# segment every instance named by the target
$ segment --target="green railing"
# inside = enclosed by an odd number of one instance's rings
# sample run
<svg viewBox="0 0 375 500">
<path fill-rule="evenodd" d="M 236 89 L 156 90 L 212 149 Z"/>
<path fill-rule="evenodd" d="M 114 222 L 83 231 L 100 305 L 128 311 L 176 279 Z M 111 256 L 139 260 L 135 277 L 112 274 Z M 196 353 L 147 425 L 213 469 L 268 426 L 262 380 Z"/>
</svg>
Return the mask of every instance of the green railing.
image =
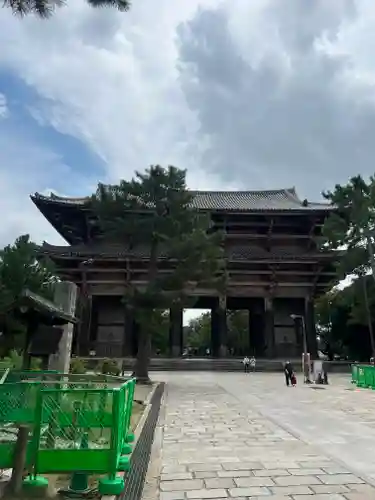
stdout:
<svg viewBox="0 0 375 500">
<path fill-rule="evenodd" d="M 353 364 L 351 367 L 352 378 L 351 382 L 359 387 L 364 388 L 370 388 L 375 390 L 375 366 L 371 365 Z"/>
<path fill-rule="evenodd" d="M 108 377 L 66 375 L 54 373 L 40 373 L 38 381 L 36 373 L 27 372 L 18 377 L 18 382 L 7 382 L 0 385 L 0 468 L 11 468 L 18 424 L 24 423 L 30 425 L 30 433 L 27 454 L 26 466 L 33 476 L 43 473 L 70 473 L 77 471 L 93 474 L 108 474 L 109 478 L 115 479 L 118 470 L 128 470 L 130 458 L 121 454 L 131 452 L 127 443 L 131 441 L 130 424 L 133 402 L 135 380 L 124 381 L 118 378 L 109 381 Z M 14 373 L 8 379 L 13 380 L 17 378 Z"/>
<path fill-rule="evenodd" d="M 6 378 L 5 382 L 9 383 L 13 382 L 30 381 L 36 381 L 52 383 L 59 383 L 63 381 L 73 386 L 81 384 L 89 384 L 96 387 L 104 384 L 107 386 L 118 387 L 125 382 L 125 378 L 112 375 L 100 374 L 62 374 L 56 371 L 21 371 L 11 370 Z"/>
</svg>

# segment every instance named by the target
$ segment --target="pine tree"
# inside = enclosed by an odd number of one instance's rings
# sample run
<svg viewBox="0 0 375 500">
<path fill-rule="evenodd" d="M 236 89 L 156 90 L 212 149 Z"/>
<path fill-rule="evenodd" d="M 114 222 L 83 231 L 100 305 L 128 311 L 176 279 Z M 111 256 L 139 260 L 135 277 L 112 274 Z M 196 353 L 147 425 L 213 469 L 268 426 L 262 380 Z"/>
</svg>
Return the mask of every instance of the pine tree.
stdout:
<svg viewBox="0 0 375 500">
<path fill-rule="evenodd" d="M 54 272 L 54 267 L 49 260 L 37 261 L 37 246 L 30 240 L 29 235 L 23 235 L 16 239 L 15 244 L 6 246 L 0 253 L 0 328 L 3 334 L 3 345 L 5 344 L 7 350 L 15 346 L 21 344 L 17 340 L 17 334 L 24 334 L 24 326 L 14 313 L 17 306 L 17 302 L 22 293 L 25 289 L 49 299 L 53 298 L 53 287 L 56 280 Z"/>
<path fill-rule="evenodd" d="M 324 238 L 323 248 L 336 251 L 341 249 L 338 269 L 340 279 L 350 274 L 361 275 L 372 268 L 375 280 L 375 262 L 374 255 L 375 233 L 375 178 L 371 177 L 367 184 L 359 175 L 350 179 L 346 185 L 336 185 L 334 191 L 329 191 L 323 194 L 337 209 L 329 216 L 324 225 L 322 233 Z"/>
<path fill-rule="evenodd" d="M 137 173 L 131 181 L 122 180 L 118 185 L 107 185 L 99 184 L 96 194 L 92 197 L 92 207 L 98 218 L 103 238 L 107 241 L 123 242 L 133 252 L 145 253 L 147 257 L 146 284 L 141 288 L 128 283 L 124 301 L 135 313 L 140 327 L 135 375 L 139 380 L 147 380 L 151 341 L 151 337 L 148 329 L 149 319 L 156 309 L 166 309 L 185 306 L 195 290 L 200 287 L 211 287 L 221 291 L 225 285 L 224 258 L 221 233 L 212 231 L 210 217 L 192 208 L 193 196 L 186 188 L 186 172 L 171 166 L 165 169 L 159 166 L 152 166 L 143 173 Z M 167 274 L 160 272 L 160 263 L 162 262 L 171 266 L 173 272 Z"/>
<path fill-rule="evenodd" d="M 41 18 L 48 18 L 55 13 L 56 9 L 65 5 L 67 0 L 4 0 L 3 6 L 11 9 L 14 14 L 24 16 L 31 14 L 34 14 Z M 131 5 L 129 0 L 86 0 L 89 5 L 94 8 L 103 7 L 112 7 L 116 8 L 120 11 L 125 12 L 129 10 Z"/>
<path fill-rule="evenodd" d="M 349 275 L 355 275 L 360 281 L 360 285 L 363 293 L 362 298 L 366 313 L 366 321 L 368 325 L 373 357 L 375 353 L 375 344 L 372 326 L 371 312 L 368 299 L 367 280 L 363 278 L 370 271 L 375 281 L 375 257 L 374 253 L 375 237 L 375 178 L 371 176 L 368 183 L 359 175 L 351 178 L 345 186 L 336 185 L 334 191 L 322 194 L 338 209 L 326 221 L 323 228 L 324 246 L 330 250 L 341 250 L 337 268 L 339 278 L 343 278 Z"/>
</svg>

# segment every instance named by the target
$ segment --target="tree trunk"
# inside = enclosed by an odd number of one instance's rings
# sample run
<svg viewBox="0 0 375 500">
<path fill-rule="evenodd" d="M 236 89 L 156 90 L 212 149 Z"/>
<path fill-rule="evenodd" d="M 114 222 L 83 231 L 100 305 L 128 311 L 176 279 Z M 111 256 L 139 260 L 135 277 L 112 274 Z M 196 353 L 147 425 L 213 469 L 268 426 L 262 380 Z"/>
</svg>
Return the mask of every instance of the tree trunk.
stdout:
<svg viewBox="0 0 375 500">
<path fill-rule="evenodd" d="M 139 328 L 138 343 L 138 350 L 137 357 L 135 365 L 134 375 L 138 382 L 145 384 L 151 383 L 148 372 L 150 360 L 151 346 L 151 339 L 149 331 L 146 326 L 141 324 Z"/>
<path fill-rule="evenodd" d="M 361 277 L 363 284 L 364 301 L 366 310 L 366 314 L 369 332 L 370 338 L 372 357 L 375 357 L 375 348 L 374 335 L 373 331 L 371 314 L 368 297 L 367 288 L 366 276 Z"/>
<path fill-rule="evenodd" d="M 29 353 L 32 338 L 37 328 L 37 323 L 32 319 L 31 318 L 28 322 L 25 336 L 25 340 L 23 349 L 22 370 L 30 370 L 31 364 L 31 357 Z"/>
<path fill-rule="evenodd" d="M 136 361 L 134 374 L 138 382 L 146 384 L 150 382 L 148 371 L 150 362 L 151 348 L 151 338 L 149 329 L 148 329 L 146 321 L 140 321 L 139 324 L 138 347 L 137 357 Z M 157 274 L 157 259 L 158 245 L 157 241 L 153 241 L 151 244 L 149 265 L 148 274 L 149 284 L 155 281 Z"/>
</svg>

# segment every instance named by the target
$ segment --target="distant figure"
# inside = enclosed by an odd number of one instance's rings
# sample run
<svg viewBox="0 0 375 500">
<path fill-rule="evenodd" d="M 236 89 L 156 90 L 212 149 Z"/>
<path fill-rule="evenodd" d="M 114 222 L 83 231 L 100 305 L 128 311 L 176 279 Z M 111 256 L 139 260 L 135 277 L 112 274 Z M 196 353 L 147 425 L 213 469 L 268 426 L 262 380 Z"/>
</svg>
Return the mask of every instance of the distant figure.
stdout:
<svg viewBox="0 0 375 500">
<path fill-rule="evenodd" d="M 255 372 L 256 364 L 256 360 L 254 356 L 253 355 L 250 359 L 250 367 L 252 372 Z"/>
<path fill-rule="evenodd" d="M 294 372 L 292 365 L 290 362 L 291 361 L 287 361 L 284 366 L 284 370 L 286 385 L 289 386 L 292 380 L 292 376 Z"/>
<path fill-rule="evenodd" d="M 247 357 L 249 356 L 245 356 L 242 362 L 243 362 L 244 367 L 244 371 L 245 373 L 249 373 L 250 361 L 251 360 Z"/>
</svg>

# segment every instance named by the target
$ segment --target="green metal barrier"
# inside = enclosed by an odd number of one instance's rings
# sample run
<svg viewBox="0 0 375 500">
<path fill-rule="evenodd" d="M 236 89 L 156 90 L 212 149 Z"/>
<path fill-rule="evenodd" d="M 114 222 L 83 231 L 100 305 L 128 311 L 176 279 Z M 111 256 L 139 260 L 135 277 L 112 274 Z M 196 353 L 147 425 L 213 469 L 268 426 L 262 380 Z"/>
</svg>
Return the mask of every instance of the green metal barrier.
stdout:
<svg viewBox="0 0 375 500">
<path fill-rule="evenodd" d="M 358 380 L 358 365 L 354 364 L 352 364 L 351 367 L 352 380 L 351 381 L 352 384 L 357 384 Z"/>
<path fill-rule="evenodd" d="M 360 366 L 362 365 L 358 366 L 358 373 L 357 386 L 360 387 L 365 387 L 365 373 L 364 366 Z"/>
<path fill-rule="evenodd" d="M 0 385 L 0 468 L 11 468 L 17 432 L 17 424 L 26 423 L 30 425 L 30 436 L 27 453 L 27 468 L 31 473 L 31 478 L 37 478 L 39 474 L 83 472 L 89 474 L 108 474 L 108 479 L 101 479 L 102 494 L 117 494 L 121 491 L 123 480 L 116 477 L 118 470 L 129 470 L 130 462 L 126 446 L 127 440 L 131 439 L 130 426 L 134 392 L 135 380 L 126 381 L 119 387 L 108 387 L 108 383 L 103 378 L 46 373 L 34 381 L 28 372 L 26 377 L 19 378 L 20 382 L 5 383 Z"/>
<path fill-rule="evenodd" d="M 351 382 L 361 388 L 370 388 L 375 390 L 375 366 L 371 365 L 367 365 L 353 364 L 351 367 L 351 372 L 352 378 Z"/>
<path fill-rule="evenodd" d="M 374 387 L 374 367 L 372 366 L 365 366 L 363 367 L 364 371 L 364 387 L 366 388 L 370 388 Z"/>
</svg>

